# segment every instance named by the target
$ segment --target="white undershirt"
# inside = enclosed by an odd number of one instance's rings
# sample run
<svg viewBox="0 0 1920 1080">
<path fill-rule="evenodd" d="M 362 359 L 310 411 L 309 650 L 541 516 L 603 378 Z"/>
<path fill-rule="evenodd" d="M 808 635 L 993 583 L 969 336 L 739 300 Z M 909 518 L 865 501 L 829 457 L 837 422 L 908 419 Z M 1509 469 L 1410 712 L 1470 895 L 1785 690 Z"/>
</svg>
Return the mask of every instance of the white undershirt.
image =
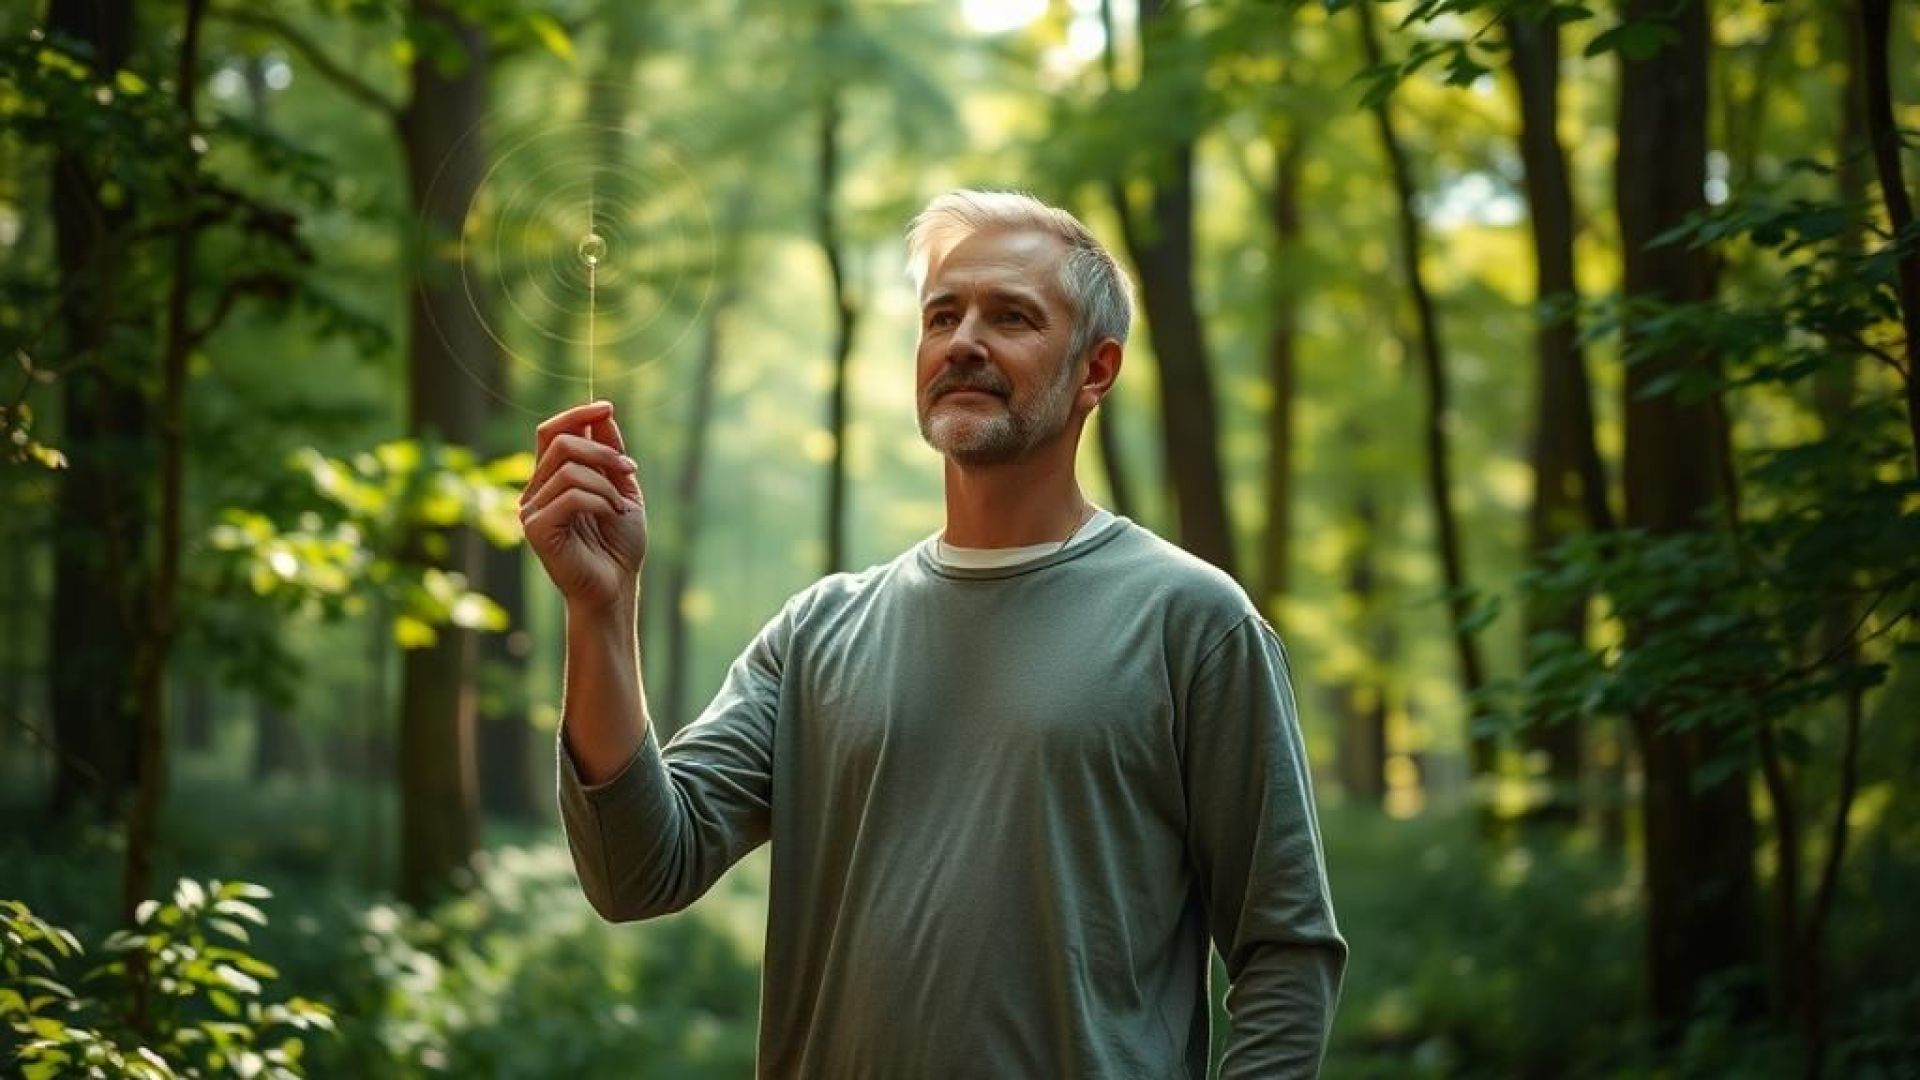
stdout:
<svg viewBox="0 0 1920 1080">
<path fill-rule="evenodd" d="M 997 569 L 1020 565 L 1046 556 L 1091 538 L 1115 520 L 1115 515 L 1103 508 L 1095 507 L 1094 513 L 1063 543 L 1056 541 L 1010 548 L 972 548 L 950 545 L 944 539 L 944 533 L 936 534 L 933 552 L 934 559 L 944 566 L 957 569 Z"/>
</svg>

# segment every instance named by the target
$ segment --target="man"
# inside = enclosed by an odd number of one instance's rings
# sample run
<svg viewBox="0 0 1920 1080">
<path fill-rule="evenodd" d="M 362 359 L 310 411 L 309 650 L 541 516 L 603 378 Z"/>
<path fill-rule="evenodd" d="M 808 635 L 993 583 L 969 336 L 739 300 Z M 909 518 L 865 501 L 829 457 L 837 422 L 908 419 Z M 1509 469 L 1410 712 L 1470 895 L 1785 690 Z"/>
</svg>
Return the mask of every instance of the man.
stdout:
<svg viewBox="0 0 1920 1080">
<path fill-rule="evenodd" d="M 608 920 L 644 919 L 688 906 L 749 849 L 770 840 L 773 857 L 757 1070 L 775 1077 L 1205 1077 L 1208 1060 L 1208 936 L 1227 962 L 1230 1022 L 1223 1076 L 1300 1077 L 1316 1075 L 1347 954 L 1332 912 L 1283 648 L 1241 590 L 1224 574 L 1084 498 L 1074 472 L 1083 425 L 1118 377 L 1133 311 L 1123 271 L 1078 220 L 1020 194 L 961 191 L 936 198 L 912 225 L 907 246 L 922 306 L 916 400 L 923 437 L 945 457 L 946 529 L 882 566 L 826 578 L 792 598 L 745 650 L 707 711 L 662 748 L 652 734 L 635 650 L 636 582 L 646 548 L 646 510 L 609 403 L 576 407 L 542 423 L 522 517 L 530 541 L 567 603 L 567 664 L 559 753 L 559 796 L 574 861 L 587 899 Z"/>
</svg>

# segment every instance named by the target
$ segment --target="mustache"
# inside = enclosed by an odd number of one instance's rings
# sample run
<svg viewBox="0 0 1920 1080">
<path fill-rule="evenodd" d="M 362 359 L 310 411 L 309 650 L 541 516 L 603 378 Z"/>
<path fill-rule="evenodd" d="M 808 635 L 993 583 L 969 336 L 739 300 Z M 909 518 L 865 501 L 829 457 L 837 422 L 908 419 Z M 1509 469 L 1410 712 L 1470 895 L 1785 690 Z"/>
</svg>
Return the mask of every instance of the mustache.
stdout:
<svg viewBox="0 0 1920 1080">
<path fill-rule="evenodd" d="M 1010 396 L 1011 387 L 1005 377 L 989 368 L 972 369 L 950 369 L 937 377 L 928 386 L 926 396 L 930 402 L 948 394 L 959 391 L 975 391 L 989 393 L 1004 398 Z"/>
</svg>

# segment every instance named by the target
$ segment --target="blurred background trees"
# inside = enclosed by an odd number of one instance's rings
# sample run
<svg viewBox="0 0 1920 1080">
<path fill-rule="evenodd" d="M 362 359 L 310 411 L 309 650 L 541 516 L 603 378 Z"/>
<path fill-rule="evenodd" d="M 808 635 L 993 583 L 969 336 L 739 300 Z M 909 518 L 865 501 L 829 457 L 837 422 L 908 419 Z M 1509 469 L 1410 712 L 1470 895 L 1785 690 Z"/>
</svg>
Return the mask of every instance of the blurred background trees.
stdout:
<svg viewBox="0 0 1920 1080">
<path fill-rule="evenodd" d="M 556 600 L 516 543 L 512 504 L 538 419 L 589 393 L 615 399 L 658 524 L 640 629 L 661 724 L 688 723 L 765 614 L 822 571 L 881 562 L 940 526 L 939 467 L 912 424 L 913 301 L 902 271 L 901 229 L 924 199 L 952 185 L 1022 187 L 1081 213 L 1135 272 L 1142 315 L 1125 374 L 1083 451 L 1089 493 L 1238 576 L 1287 641 L 1317 775 L 1335 890 L 1356 957 L 1327 1069 L 1331 1075 L 1902 1075 L 1920 1068 L 1915 773 L 1920 766 L 1920 228 L 1913 223 L 1920 11 L 1883 0 L 1334 0 L 1310 3 L 967 0 L 959 5 L 318 0 L 266 7 L 213 0 L 48 0 L 0 14 L 0 454 L 0 772 L 5 774 L 4 895 L 97 941 L 183 877 L 268 881 L 279 899 L 252 944 L 298 993 L 330 1004 L 338 1032 L 304 1040 L 316 1075 L 740 1075 L 749 1067 L 764 854 L 688 915 L 638 929 L 597 927 L 573 894 L 549 799 L 562 640 Z M 577 247 L 586 231 L 608 240 L 590 311 Z"/>
</svg>

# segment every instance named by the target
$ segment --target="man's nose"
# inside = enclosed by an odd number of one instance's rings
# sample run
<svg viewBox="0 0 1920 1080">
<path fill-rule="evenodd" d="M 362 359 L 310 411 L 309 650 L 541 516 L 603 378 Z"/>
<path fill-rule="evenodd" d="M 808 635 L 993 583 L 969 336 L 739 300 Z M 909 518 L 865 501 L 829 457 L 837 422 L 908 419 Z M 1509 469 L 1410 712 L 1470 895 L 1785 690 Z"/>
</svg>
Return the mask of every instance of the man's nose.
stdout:
<svg viewBox="0 0 1920 1080">
<path fill-rule="evenodd" d="M 986 350 L 980 334 L 981 324 L 977 313 L 967 312 L 949 337 L 946 359 L 950 363 L 966 363 L 980 361 L 986 359 Z"/>
</svg>

